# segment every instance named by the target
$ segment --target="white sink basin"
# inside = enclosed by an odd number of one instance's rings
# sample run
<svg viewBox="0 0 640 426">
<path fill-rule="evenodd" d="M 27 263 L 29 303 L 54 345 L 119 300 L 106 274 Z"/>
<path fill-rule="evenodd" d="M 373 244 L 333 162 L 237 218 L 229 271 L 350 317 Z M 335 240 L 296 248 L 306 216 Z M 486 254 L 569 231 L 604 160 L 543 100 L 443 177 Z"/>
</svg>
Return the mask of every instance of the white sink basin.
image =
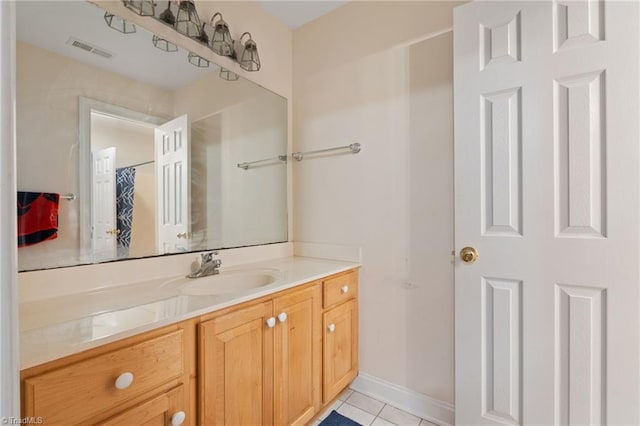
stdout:
<svg viewBox="0 0 640 426">
<path fill-rule="evenodd" d="M 193 296 L 206 295 L 221 295 L 240 292 L 251 289 L 262 287 L 270 284 L 276 281 L 277 277 L 274 272 L 260 270 L 246 271 L 224 271 L 217 275 L 214 275 L 191 279 L 185 278 L 182 285 L 178 288 L 181 294 Z"/>
</svg>

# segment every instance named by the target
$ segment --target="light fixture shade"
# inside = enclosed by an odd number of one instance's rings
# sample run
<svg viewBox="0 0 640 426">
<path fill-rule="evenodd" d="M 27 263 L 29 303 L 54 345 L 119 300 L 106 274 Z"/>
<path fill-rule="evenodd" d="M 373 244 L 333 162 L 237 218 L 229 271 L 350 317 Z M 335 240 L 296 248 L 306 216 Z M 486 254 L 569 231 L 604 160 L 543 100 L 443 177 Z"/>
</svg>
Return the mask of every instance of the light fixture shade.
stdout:
<svg viewBox="0 0 640 426">
<path fill-rule="evenodd" d="M 175 29 L 182 34 L 186 35 L 193 38 L 198 38 L 201 34 L 201 25 L 200 20 L 196 11 L 195 4 L 190 0 L 180 0 L 178 11 L 176 16 Z"/>
<path fill-rule="evenodd" d="M 240 41 L 242 42 L 242 38 L 246 35 L 248 35 L 248 39 L 244 45 L 244 50 L 242 54 L 241 58 L 239 62 L 241 68 L 247 71 L 259 71 L 261 66 L 256 44 L 251 37 L 251 33 L 246 32 L 241 35 Z"/>
<path fill-rule="evenodd" d="M 201 68 L 205 68 L 209 67 L 209 63 L 210 64 L 208 60 L 198 55 L 191 52 L 189 52 L 188 57 L 188 61 L 193 65 Z"/>
<path fill-rule="evenodd" d="M 219 75 L 219 77 L 225 80 L 232 81 L 237 81 L 239 78 L 238 74 L 235 73 L 223 67 L 221 67 Z"/>
<path fill-rule="evenodd" d="M 172 1 L 168 1 L 167 3 L 167 7 L 163 12 L 162 11 L 158 17 L 158 19 L 166 24 L 171 26 L 175 26 L 176 19 L 171 7 L 174 2 Z"/>
<path fill-rule="evenodd" d="M 105 12 L 104 19 L 108 26 L 113 29 L 122 33 L 127 34 L 136 33 L 136 28 L 134 24 L 125 20 L 119 16 L 112 14 L 108 12 Z"/>
<path fill-rule="evenodd" d="M 222 15 L 219 13 L 215 13 L 211 19 L 211 25 L 215 28 L 211 40 L 211 49 L 219 55 L 226 56 L 233 56 L 233 40 L 231 36 L 228 24 L 224 21 Z M 214 22 L 215 16 L 219 16 L 220 19 Z"/>
<path fill-rule="evenodd" d="M 155 4 L 153 0 L 122 0 L 124 5 L 131 10 L 142 16 L 155 16 Z"/>
<path fill-rule="evenodd" d="M 153 35 L 152 40 L 154 46 L 159 49 L 168 52 L 176 52 L 178 51 L 178 47 L 174 44 L 166 40 L 155 35 Z"/>
</svg>

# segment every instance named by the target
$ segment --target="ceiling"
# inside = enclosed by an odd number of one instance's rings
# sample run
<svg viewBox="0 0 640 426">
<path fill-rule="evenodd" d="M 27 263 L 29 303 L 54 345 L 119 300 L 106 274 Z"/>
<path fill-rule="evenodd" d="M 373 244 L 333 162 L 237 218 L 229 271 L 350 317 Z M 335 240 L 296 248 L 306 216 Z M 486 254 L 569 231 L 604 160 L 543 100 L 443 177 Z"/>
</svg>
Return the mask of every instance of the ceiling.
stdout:
<svg viewBox="0 0 640 426">
<path fill-rule="evenodd" d="M 339 1 L 327 0 L 328 1 L 308 0 L 287 1 L 257 0 L 259 4 L 270 13 L 290 28 L 294 29 L 303 25 L 349 2 L 343 0 Z"/>
</svg>

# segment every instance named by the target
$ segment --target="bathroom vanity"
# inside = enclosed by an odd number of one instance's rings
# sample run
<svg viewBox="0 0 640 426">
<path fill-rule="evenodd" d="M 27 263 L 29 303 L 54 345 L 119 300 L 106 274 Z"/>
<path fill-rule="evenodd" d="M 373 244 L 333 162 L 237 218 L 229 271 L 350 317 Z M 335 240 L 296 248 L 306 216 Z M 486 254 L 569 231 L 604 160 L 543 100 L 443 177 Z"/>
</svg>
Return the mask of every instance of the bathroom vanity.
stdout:
<svg viewBox="0 0 640 426">
<path fill-rule="evenodd" d="M 21 373 L 22 417 L 41 417 L 47 425 L 181 425 L 305 425 L 354 380 L 358 370 L 358 264 L 307 258 L 291 257 L 222 271 L 219 275 L 190 280 L 177 278 L 138 283 L 152 297 L 172 295 L 159 301 L 129 307 L 112 313 L 115 334 L 102 330 L 97 340 L 77 332 L 87 318 L 70 319 L 58 324 L 45 324 L 22 332 L 23 369 Z M 64 296 L 20 306 L 24 309 L 48 310 L 49 317 L 56 318 L 56 309 L 64 309 Z M 154 313 L 156 320 L 140 319 L 130 313 L 140 306 L 163 306 L 163 314 Z M 128 293 L 136 299 L 136 284 L 101 293 L 102 300 Z M 44 342 L 37 339 L 52 332 L 56 342 Z M 237 284 L 236 291 L 228 290 L 228 281 Z M 30 366 L 37 359 L 47 361 Z M 147 291 L 155 285 L 157 291 Z"/>
</svg>

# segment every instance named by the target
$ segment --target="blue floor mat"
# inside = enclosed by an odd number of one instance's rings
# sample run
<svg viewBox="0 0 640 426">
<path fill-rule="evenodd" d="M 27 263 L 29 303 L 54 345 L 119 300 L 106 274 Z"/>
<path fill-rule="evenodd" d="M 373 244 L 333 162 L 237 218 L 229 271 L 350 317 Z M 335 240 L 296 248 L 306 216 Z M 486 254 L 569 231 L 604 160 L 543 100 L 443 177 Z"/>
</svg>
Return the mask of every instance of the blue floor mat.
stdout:
<svg viewBox="0 0 640 426">
<path fill-rule="evenodd" d="M 358 423 L 338 413 L 334 409 L 318 426 L 363 426 Z"/>
</svg>

